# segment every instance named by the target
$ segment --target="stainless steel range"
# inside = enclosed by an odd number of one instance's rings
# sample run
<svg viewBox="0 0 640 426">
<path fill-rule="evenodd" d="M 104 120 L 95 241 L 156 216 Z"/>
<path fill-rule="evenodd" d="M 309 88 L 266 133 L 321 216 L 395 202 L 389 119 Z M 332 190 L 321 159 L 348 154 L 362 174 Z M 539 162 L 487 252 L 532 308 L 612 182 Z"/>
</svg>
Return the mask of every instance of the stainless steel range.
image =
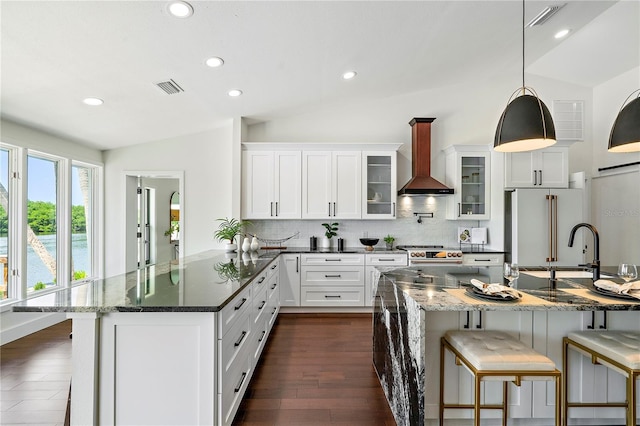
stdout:
<svg viewBox="0 0 640 426">
<path fill-rule="evenodd" d="M 463 261 L 463 256 L 462 251 L 458 249 L 444 248 L 444 246 L 432 245 L 407 245 L 405 246 L 398 246 L 398 249 L 407 251 L 409 263 L 410 265 L 423 264 L 461 264 Z"/>
</svg>

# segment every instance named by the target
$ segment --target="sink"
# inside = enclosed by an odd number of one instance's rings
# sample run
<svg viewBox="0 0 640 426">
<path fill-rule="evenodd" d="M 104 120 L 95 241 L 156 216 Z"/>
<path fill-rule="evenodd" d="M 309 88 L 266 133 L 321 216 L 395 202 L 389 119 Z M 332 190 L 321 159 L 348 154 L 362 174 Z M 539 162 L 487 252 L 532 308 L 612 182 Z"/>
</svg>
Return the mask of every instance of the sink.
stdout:
<svg viewBox="0 0 640 426">
<path fill-rule="evenodd" d="M 556 278 L 593 278 L 593 271 L 577 270 L 559 270 L 555 272 Z M 547 270 L 541 271 L 522 271 L 519 273 L 539 278 L 550 278 L 551 272 Z M 611 276 L 605 274 L 601 274 L 601 276 L 607 278 Z"/>
</svg>

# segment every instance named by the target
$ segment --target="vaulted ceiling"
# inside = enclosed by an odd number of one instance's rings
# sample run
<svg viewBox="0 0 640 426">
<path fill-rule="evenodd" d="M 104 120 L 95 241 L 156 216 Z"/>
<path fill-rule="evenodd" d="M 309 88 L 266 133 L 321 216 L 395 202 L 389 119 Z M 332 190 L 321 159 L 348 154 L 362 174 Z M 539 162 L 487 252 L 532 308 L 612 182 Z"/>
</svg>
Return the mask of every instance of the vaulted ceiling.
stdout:
<svg viewBox="0 0 640 426">
<path fill-rule="evenodd" d="M 497 75 L 521 61 L 522 2 L 516 1 L 191 1 L 194 12 L 190 18 L 176 18 L 167 13 L 167 1 L 1 1 L 1 117 L 75 140 L 98 149 L 109 149 L 209 130 L 234 117 L 268 120 L 327 103 L 358 101 L 442 87 L 480 76 Z M 564 1 L 557 3 L 546 1 L 526 1 L 527 22 L 550 4 L 567 4 L 545 24 L 527 29 L 526 55 L 528 72 L 592 87 L 640 64 L 640 9 L 638 0 L 606 1 Z M 184 91 L 167 95 L 155 83 L 174 80 Z M 224 58 L 224 67 L 208 68 L 204 60 L 213 56 Z M 81 101 L 88 96 L 104 99 L 104 105 L 90 108 Z M 554 32 L 565 27 L 573 30 L 564 40 L 553 39 Z M 347 82 L 340 77 L 346 70 L 357 70 L 357 77 Z M 243 95 L 233 98 L 226 94 L 231 89 L 242 89 Z"/>
</svg>

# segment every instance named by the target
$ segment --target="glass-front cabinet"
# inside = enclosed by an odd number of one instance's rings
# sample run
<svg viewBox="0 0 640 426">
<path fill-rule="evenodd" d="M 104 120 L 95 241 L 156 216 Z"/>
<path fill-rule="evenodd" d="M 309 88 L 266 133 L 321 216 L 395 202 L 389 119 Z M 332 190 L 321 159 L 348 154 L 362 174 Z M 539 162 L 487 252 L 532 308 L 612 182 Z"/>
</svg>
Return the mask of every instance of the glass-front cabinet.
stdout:
<svg viewBox="0 0 640 426">
<path fill-rule="evenodd" d="M 363 184 L 362 193 L 363 197 L 362 216 L 363 219 L 395 219 L 396 215 L 397 184 L 396 169 L 396 151 L 391 152 L 387 151 L 375 152 L 364 151 L 362 154 L 363 168 Z"/>
<path fill-rule="evenodd" d="M 490 220 L 490 152 L 488 146 L 476 145 L 455 145 L 446 149 L 446 184 L 454 188 L 454 195 L 449 198 L 447 205 L 447 219 L 456 220 Z"/>
</svg>

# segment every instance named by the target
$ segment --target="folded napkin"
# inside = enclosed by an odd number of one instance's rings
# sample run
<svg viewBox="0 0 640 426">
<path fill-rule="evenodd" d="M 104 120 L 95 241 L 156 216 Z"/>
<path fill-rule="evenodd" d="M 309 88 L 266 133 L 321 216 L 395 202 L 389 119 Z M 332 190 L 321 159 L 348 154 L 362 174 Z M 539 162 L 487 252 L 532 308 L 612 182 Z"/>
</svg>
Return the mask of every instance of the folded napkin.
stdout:
<svg viewBox="0 0 640 426">
<path fill-rule="evenodd" d="M 479 280 L 475 279 L 471 279 L 470 282 L 473 286 L 477 288 L 486 294 L 497 295 L 504 297 L 502 298 L 512 297 L 518 299 L 522 297 L 521 293 L 514 289 L 513 288 L 496 283 L 487 284 Z"/>
<path fill-rule="evenodd" d="M 619 284 L 609 280 L 601 279 L 594 282 L 594 285 L 599 288 L 613 292 L 619 294 L 624 294 L 636 298 L 640 299 L 640 280 L 627 283 L 623 284 Z"/>
</svg>

